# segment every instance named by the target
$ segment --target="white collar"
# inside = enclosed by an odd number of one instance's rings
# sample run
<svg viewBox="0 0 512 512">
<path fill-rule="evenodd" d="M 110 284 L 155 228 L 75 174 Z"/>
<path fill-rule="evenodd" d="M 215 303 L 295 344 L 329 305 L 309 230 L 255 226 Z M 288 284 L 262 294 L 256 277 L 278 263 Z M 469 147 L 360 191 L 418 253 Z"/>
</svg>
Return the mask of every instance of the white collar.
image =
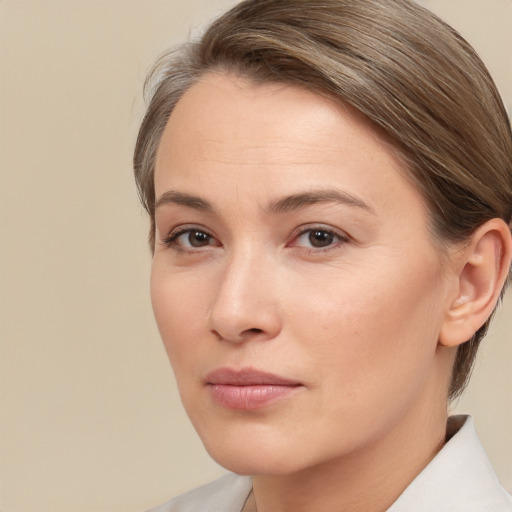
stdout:
<svg viewBox="0 0 512 512">
<path fill-rule="evenodd" d="M 453 429 L 457 431 L 434 458 L 413 481 L 391 507 L 388 512 L 508 512 L 512 511 L 512 499 L 501 485 L 481 444 L 476 433 L 473 420 L 470 416 L 461 415 L 449 417 L 448 430 Z"/>
</svg>

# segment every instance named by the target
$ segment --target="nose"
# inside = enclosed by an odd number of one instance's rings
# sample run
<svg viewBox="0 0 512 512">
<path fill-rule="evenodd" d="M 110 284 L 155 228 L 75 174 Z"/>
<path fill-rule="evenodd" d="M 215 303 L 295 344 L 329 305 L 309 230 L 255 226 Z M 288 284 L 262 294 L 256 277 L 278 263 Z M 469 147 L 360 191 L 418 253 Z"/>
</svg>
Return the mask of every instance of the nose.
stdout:
<svg viewBox="0 0 512 512">
<path fill-rule="evenodd" d="M 219 339 L 235 343 L 245 342 L 252 339 L 269 340 L 276 337 L 281 329 L 281 321 L 276 299 L 278 286 L 275 266 L 255 256 L 249 256 L 246 252 L 236 257 L 232 257 L 226 264 L 220 277 L 218 287 L 211 307 L 209 319 L 210 329 Z"/>
</svg>

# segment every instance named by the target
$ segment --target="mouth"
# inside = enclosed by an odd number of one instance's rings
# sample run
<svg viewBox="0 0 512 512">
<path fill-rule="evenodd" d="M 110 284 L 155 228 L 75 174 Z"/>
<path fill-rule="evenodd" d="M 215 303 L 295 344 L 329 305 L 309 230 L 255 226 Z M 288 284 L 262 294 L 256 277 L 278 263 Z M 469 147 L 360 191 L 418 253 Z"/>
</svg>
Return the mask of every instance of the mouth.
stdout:
<svg viewBox="0 0 512 512">
<path fill-rule="evenodd" d="M 212 398 L 217 404 L 230 409 L 239 410 L 253 410 L 262 408 L 296 393 L 303 386 L 300 382 L 251 368 L 246 368 L 239 370 L 235 370 L 228 368 L 220 368 L 207 375 L 206 384 Z"/>
</svg>

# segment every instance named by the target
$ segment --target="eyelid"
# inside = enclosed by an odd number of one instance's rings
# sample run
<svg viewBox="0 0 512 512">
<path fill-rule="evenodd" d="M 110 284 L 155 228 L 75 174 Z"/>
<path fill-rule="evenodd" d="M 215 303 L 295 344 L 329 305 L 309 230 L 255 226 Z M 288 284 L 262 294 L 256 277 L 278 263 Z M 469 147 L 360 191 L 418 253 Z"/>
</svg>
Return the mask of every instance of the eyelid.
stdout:
<svg viewBox="0 0 512 512">
<path fill-rule="evenodd" d="M 160 243 L 165 247 L 174 249 L 179 252 L 186 252 L 195 253 L 205 249 L 205 247 L 211 247 L 211 244 L 203 247 L 187 247 L 181 246 L 175 243 L 178 238 L 184 234 L 194 231 L 200 232 L 205 234 L 217 241 L 216 247 L 221 245 L 216 236 L 209 230 L 202 225 L 192 224 L 183 224 L 173 228 L 165 238 L 161 239 Z"/>
<path fill-rule="evenodd" d="M 324 252 L 335 248 L 340 245 L 351 241 L 351 237 L 344 231 L 325 224 L 318 223 L 304 224 L 295 229 L 291 236 L 291 242 L 287 244 L 290 247 L 296 247 L 313 252 Z M 301 236 L 307 233 L 315 230 L 319 231 L 323 231 L 332 235 L 338 239 L 336 242 L 328 246 L 321 248 L 298 246 L 293 243 Z"/>
</svg>

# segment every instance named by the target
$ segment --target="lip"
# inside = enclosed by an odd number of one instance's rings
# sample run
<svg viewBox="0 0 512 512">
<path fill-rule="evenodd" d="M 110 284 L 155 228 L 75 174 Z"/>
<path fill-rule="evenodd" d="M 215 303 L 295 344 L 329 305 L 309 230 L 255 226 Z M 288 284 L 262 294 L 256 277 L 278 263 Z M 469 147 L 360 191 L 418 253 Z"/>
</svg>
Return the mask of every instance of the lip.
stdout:
<svg viewBox="0 0 512 512">
<path fill-rule="evenodd" d="M 303 386 L 300 382 L 277 375 L 252 368 L 246 368 L 239 370 L 228 368 L 220 368 L 208 374 L 205 380 L 212 398 L 217 404 L 230 409 L 241 410 L 253 410 L 262 408 L 287 397 L 295 393 Z"/>
</svg>

